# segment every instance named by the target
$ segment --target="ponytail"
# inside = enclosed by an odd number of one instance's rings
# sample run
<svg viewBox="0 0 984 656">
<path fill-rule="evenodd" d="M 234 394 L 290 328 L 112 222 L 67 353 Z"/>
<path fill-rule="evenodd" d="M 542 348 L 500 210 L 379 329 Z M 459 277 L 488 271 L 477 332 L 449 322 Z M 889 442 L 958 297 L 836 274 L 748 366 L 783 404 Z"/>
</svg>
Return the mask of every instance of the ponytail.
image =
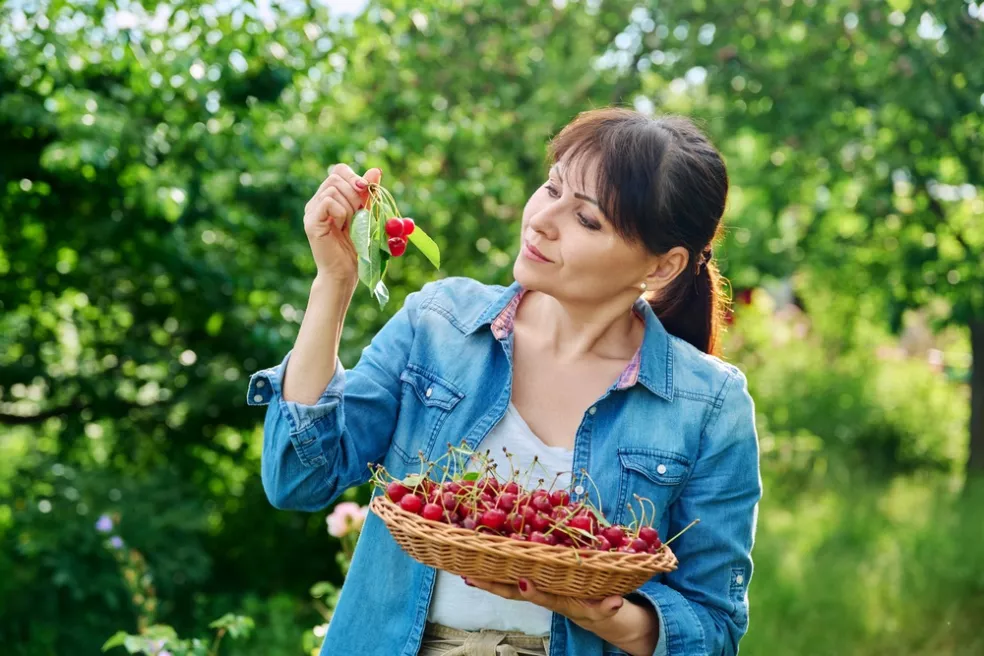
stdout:
<svg viewBox="0 0 984 656">
<path fill-rule="evenodd" d="M 704 264 L 700 265 L 696 273 L 690 268 L 676 279 L 665 292 L 656 297 L 646 298 L 667 332 L 686 341 L 705 353 L 720 357 L 719 344 L 720 333 L 728 299 L 721 287 L 723 279 L 713 259 L 708 259 Z"/>
</svg>

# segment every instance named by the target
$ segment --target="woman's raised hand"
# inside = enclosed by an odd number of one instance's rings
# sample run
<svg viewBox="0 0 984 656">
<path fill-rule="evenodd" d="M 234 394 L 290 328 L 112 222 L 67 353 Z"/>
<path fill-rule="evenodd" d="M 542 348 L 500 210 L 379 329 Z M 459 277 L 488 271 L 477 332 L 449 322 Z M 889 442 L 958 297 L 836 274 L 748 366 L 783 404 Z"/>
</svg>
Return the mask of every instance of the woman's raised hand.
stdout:
<svg viewBox="0 0 984 656">
<path fill-rule="evenodd" d="M 365 205 L 368 194 L 368 184 L 378 184 L 381 179 L 381 170 L 377 168 L 369 169 L 364 176 L 358 176 L 347 164 L 336 164 L 305 207 L 304 227 L 320 277 L 348 284 L 354 285 L 358 278 L 357 255 L 349 233 L 354 214 Z"/>
</svg>

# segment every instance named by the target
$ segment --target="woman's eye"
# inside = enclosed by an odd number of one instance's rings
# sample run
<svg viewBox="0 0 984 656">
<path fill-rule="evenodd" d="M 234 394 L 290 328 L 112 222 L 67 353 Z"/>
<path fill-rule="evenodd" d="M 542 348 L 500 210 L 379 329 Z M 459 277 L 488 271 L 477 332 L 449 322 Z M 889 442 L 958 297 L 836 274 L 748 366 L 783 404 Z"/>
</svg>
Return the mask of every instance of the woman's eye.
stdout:
<svg viewBox="0 0 984 656">
<path fill-rule="evenodd" d="M 549 195 L 554 198 L 559 198 L 560 194 L 552 185 L 548 183 L 549 184 L 545 185 Z"/>
<path fill-rule="evenodd" d="M 600 230 L 601 228 L 600 224 L 592 219 L 591 219 L 580 213 L 578 213 L 577 217 L 581 225 L 590 230 Z"/>
</svg>

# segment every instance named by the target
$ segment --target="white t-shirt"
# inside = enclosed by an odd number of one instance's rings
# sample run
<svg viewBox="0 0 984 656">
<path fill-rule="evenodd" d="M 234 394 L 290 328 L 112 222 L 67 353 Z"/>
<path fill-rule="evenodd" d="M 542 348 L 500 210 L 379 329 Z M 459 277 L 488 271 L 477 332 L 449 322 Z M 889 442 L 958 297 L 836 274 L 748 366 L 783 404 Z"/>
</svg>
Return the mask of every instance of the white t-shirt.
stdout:
<svg viewBox="0 0 984 656">
<path fill-rule="evenodd" d="M 471 631 L 485 629 L 524 633 L 536 637 L 550 634 L 551 611 L 526 601 L 509 600 L 476 588 L 467 586 L 459 576 L 438 570 L 428 620 L 452 628 Z M 512 466 L 524 473 L 531 470 L 530 486 L 535 487 L 539 478 L 546 480 L 545 486 L 550 486 L 559 473 L 554 489 L 566 489 L 570 483 L 573 460 L 573 450 L 545 445 L 531 430 L 511 402 L 505 415 L 480 444 L 477 450 L 491 452 L 489 457 L 496 462 L 500 477 L 506 477 L 511 466 L 503 451 L 503 446 L 511 454 Z M 530 470 L 535 455 L 540 464 Z M 526 484 L 526 477 L 520 476 L 519 483 Z"/>
</svg>

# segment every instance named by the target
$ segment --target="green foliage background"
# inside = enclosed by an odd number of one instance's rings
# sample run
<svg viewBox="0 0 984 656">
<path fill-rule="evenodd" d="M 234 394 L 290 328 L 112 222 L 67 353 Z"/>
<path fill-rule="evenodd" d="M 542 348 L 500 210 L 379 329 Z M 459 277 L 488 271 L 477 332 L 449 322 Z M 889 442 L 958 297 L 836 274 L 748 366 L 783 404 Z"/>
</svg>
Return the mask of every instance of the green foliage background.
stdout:
<svg viewBox="0 0 984 656">
<path fill-rule="evenodd" d="M 971 372 L 972 355 L 984 349 L 984 8 L 962 0 L 664 2 L 504 0 L 327 3 L 67 2 L 5 2 L 0 11 L 0 645 L 15 656 L 92 653 L 116 630 L 137 630 L 132 593 L 94 525 L 102 513 L 117 513 L 121 538 L 146 556 L 159 600 L 156 616 L 186 634 L 207 634 L 209 621 L 229 611 L 251 615 L 258 625 L 252 639 L 223 644 L 223 654 L 297 654 L 317 646 L 310 628 L 324 621 L 308 589 L 318 581 L 342 584 L 339 543 L 325 534 L 324 517 L 273 511 L 258 479 L 262 415 L 243 404 L 248 374 L 280 361 L 296 336 L 314 269 L 301 226 L 304 205 L 334 162 L 380 168 L 403 213 L 423 224 L 442 248 L 442 274 L 508 284 L 522 206 L 544 175 L 545 141 L 581 110 L 612 104 L 696 116 L 727 158 L 733 184 L 724 243 L 714 250 L 735 290 L 756 289 L 729 330 L 726 356 L 747 371 L 758 406 L 767 489 L 760 518 L 750 632 L 742 646 L 752 654 L 972 654 L 984 650 L 973 620 L 984 612 L 984 568 L 973 530 L 984 518 L 969 483 L 984 465 L 984 371 Z M 347 319 L 340 357 L 349 366 L 406 295 L 436 275 L 430 265 L 412 250 L 388 270 L 392 300 L 385 312 L 360 288 Z M 912 317 L 928 322 L 946 362 L 934 370 L 921 359 L 885 358 Z M 791 289 L 804 312 L 792 315 L 773 302 Z"/>
</svg>

